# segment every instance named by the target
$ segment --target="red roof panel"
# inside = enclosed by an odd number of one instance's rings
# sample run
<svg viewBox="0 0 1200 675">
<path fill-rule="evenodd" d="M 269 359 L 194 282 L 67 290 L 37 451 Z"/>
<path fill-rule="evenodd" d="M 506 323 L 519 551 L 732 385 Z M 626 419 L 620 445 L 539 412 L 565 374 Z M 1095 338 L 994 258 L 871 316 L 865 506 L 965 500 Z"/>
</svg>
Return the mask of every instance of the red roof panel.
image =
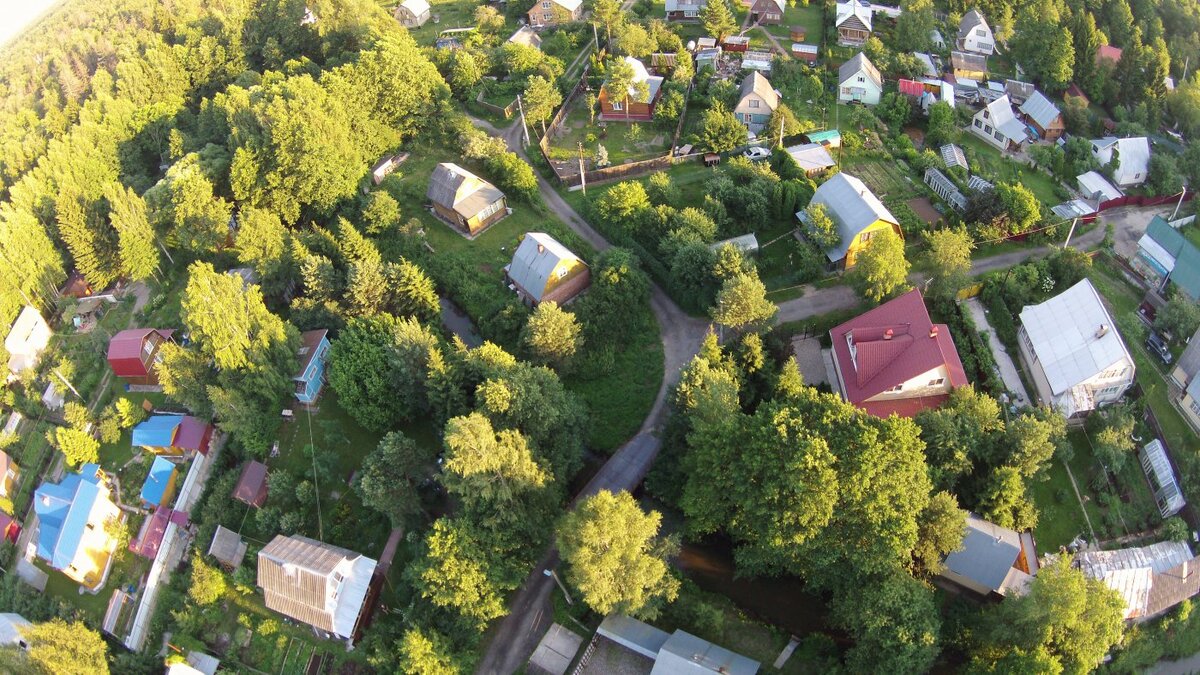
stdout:
<svg viewBox="0 0 1200 675">
<path fill-rule="evenodd" d="M 911 96 L 921 96 L 924 92 L 924 84 L 918 81 L 905 79 L 899 79 L 898 84 L 900 93 Z"/>
<path fill-rule="evenodd" d="M 142 377 L 148 374 L 146 366 L 142 359 L 142 346 L 147 337 L 152 333 L 157 332 L 165 338 L 169 338 L 173 334 L 174 330 L 159 330 L 151 328 L 139 328 L 122 330 L 113 336 L 108 347 L 107 359 L 115 374 L 119 377 Z"/>
<path fill-rule="evenodd" d="M 948 370 L 951 387 L 967 385 L 966 375 L 947 326 L 932 323 L 919 290 L 915 289 L 830 330 L 834 359 L 843 379 L 847 398 L 850 402 L 875 414 L 886 416 L 892 412 L 908 417 L 922 409 L 940 404 L 944 396 L 866 403 L 869 399 L 917 376 L 944 365 Z M 854 343 L 856 354 L 852 358 L 847 338 L 848 333 Z"/>
</svg>

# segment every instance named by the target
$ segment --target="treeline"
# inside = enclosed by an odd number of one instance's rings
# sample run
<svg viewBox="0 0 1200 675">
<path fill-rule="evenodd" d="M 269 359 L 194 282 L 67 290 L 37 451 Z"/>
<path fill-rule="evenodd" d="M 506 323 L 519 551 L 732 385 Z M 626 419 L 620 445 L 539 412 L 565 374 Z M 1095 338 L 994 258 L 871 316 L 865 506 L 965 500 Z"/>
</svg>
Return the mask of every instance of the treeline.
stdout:
<svg viewBox="0 0 1200 675">
<path fill-rule="evenodd" d="M 10 320 L 25 296 L 46 307 L 68 269 L 77 268 L 95 287 L 105 287 L 117 278 L 146 279 L 158 271 L 158 253 L 170 246 L 190 258 L 206 257 L 235 242 L 240 208 L 262 209 L 289 227 L 317 218 L 329 220 L 353 195 L 370 162 L 444 113 L 449 89 L 403 28 L 376 5 L 358 0 L 313 3 L 291 0 L 268 2 L 176 3 L 168 6 L 132 0 L 111 8 L 100 2 L 71 3 L 10 47 L 6 66 L 5 131 L 19 129 L 20 144 L 6 137 L 0 145 L 6 201 L 0 211 L 0 321 Z"/>
</svg>

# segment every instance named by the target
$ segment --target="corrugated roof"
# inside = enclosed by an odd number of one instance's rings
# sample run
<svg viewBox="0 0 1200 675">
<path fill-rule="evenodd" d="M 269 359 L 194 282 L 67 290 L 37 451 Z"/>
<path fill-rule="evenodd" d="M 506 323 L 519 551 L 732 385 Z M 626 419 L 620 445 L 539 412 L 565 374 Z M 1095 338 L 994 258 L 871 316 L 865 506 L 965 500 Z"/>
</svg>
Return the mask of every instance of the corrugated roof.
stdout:
<svg viewBox="0 0 1200 675">
<path fill-rule="evenodd" d="M 418 17 L 426 12 L 430 11 L 430 4 L 425 0 L 405 0 L 399 4 L 413 14 L 413 15 Z"/>
<path fill-rule="evenodd" d="M 97 500 L 108 499 L 108 489 L 100 486 L 97 476 L 98 466 L 86 463 L 81 469 L 81 473 L 68 473 L 59 484 L 44 483 L 35 491 L 34 500 L 35 511 L 39 518 L 39 527 L 37 549 L 38 556 L 50 563 L 55 569 L 64 569 L 73 562 L 91 513 Z"/>
<path fill-rule="evenodd" d="M 965 169 L 969 169 L 968 163 L 964 153 L 960 147 L 954 144 L 946 144 L 940 147 L 940 152 L 943 160 L 947 167 L 950 168 L 957 166 Z"/>
<path fill-rule="evenodd" d="M 527 25 L 523 25 L 509 37 L 508 42 L 524 45 L 539 49 L 541 45 L 542 41 L 539 35 L 531 28 Z"/>
<path fill-rule="evenodd" d="M 882 87 L 883 83 L 883 79 L 879 71 L 863 52 L 860 52 L 840 66 L 839 71 L 839 83 L 844 83 L 850 78 L 856 75 L 861 71 L 865 73 L 878 87 Z"/>
<path fill-rule="evenodd" d="M 668 633 L 636 619 L 620 614 L 611 614 L 606 616 L 596 633 L 634 652 L 651 659 L 656 659 L 659 652 L 670 637 Z"/>
<path fill-rule="evenodd" d="M 312 330 L 301 333 L 301 343 L 298 354 L 300 358 L 301 365 L 297 372 L 296 380 L 302 376 L 317 355 L 318 348 L 329 332 L 326 328 L 325 329 Z"/>
<path fill-rule="evenodd" d="M 254 506 L 262 506 L 267 496 L 268 490 L 267 478 L 268 472 L 266 465 L 260 462 L 252 460 L 245 463 L 233 493 L 233 498 Z"/>
<path fill-rule="evenodd" d="M 1044 130 L 1049 128 L 1061 115 L 1059 109 L 1046 97 L 1039 91 L 1035 91 L 1021 107 L 1020 111 L 1031 119 Z"/>
<path fill-rule="evenodd" d="M 0 646 L 13 646 L 17 645 L 24 639 L 24 635 L 28 630 L 32 628 L 32 624 L 20 615 L 15 613 L 0 613 Z"/>
<path fill-rule="evenodd" d="M 1152 478 L 1152 484 L 1159 486 L 1155 491 L 1155 497 L 1159 504 L 1162 515 L 1166 517 L 1179 511 L 1184 506 L 1185 501 L 1168 458 L 1164 447 L 1160 439 L 1156 438 L 1142 448 L 1142 464 L 1144 469 Z"/>
<path fill-rule="evenodd" d="M 754 675 L 761 666 L 758 662 L 702 639 L 682 630 L 676 630 L 661 648 L 650 675 L 680 675 L 718 673 L 725 675 Z"/>
<path fill-rule="evenodd" d="M 235 568 L 240 566 L 247 549 L 247 545 L 237 533 L 219 525 L 212 540 L 208 553 L 222 563 Z"/>
<path fill-rule="evenodd" d="M 154 561 L 160 548 L 173 514 L 173 510 L 164 506 L 158 506 L 151 515 L 144 521 L 136 539 L 131 540 L 128 547 L 131 552 Z"/>
<path fill-rule="evenodd" d="M 1077 176 L 1077 182 L 1085 199 L 1097 199 L 1102 202 L 1122 197 L 1121 191 L 1110 183 L 1104 176 L 1095 171 L 1088 171 L 1087 173 Z"/>
<path fill-rule="evenodd" d="M 786 148 L 786 151 L 804 172 L 817 171 L 833 167 L 836 163 L 826 148 L 818 143 L 810 143 Z"/>
<path fill-rule="evenodd" d="M 1034 84 L 1011 79 L 1006 79 L 1004 86 L 1005 92 L 1012 98 L 1026 100 L 1037 90 Z"/>
<path fill-rule="evenodd" d="M 930 54 L 917 52 L 912 55 L 922 63 L 924 75 L 928 77 L 937 77 L 938 72 Z"/>
<path fill-rule="evenodd" d="M 540 301 L 545 292 L 551 274 L 561 261 L 582 261 L 573 253 L 548 234 L 537 232 L 528 232 L 517 248 L 508 270 L 509 276 L 518 287 L 536 301 Z"/>
<path fill-rule="evenodd" d="M 1111 316 L 1090 280 L 1085 279 L 1041 304 L 1027 306 L 1020 312 L 1020 321 L 1026 332 L 1053 394 L 1057 396 L 1115 365 L 1127 362 L 1132 369 L 1133 362 Z"/>
<path fill-rule="evenodd" d="M 922 96 L 925 92 L 924 85 L 922 82 L 902 78 L 897 81 L 899 93 L 910 96 Z"/>
<path fill-rule="evenodd" d="M 481 211 L 504 197 L 502 192 L 486 181 L 454 163 L 439 163 L 431 174 L 426 197 L 445 208 L 454 210 L 465 218 L 472 218 Z"/>
<path fill-rule="evenodd" d="M 1027 137 L 1027 131 L 1024 124 L 1017 119 L 1012 108 L 1011 101 L 1006 93 L 986 106 L 992 126 L 1000 130 L 1005 137 L 1015 142 L 1023 142 Z"/>
<path fill-rule="evenodd" d="M 837 247 L 827 250 L 827 257 L 833 262 L 844 258 L 854 238 L 877 220 L 881 220 L 898 225 L 898 221 L 861 180 L 841 171 L 830 178 L 817 188 L 811 203 L 822 204 L 839 228 L 841 240 Z"/>
<path fill-rule="evenodd" d="M 951 56 L 952 67 L 956 70 L 963 70 L 971 72 L 987 72 L 987 60 L 985 56 L 973 53 L 956 51 L 952 51 Z"/>
<path fill-rule="evenodd" d="M 264 592 L 264 602 L 268 608 L 342 637 L 352 637 L 365 599 L 376 561 L 355 552 L 304 537 L 278 535 L 259 552 L 257 582 Z"/>
<path fill-rule="evenodd" d="M 191 416 L 183 416 L 175 436 L 173 447 L 201 452 L 207 454 L 208 444 L 212 429 L 210 424 L 201 419 Z"/>
<path fill-rule="evenodd" d="M 1118 168 L 1116 173 L 1127 175 L 1140 174 L 1144 177 L 1148 174 L 1148 166 L 1151 150 L 1149 139 L 1145 137 L 1133 137 L 1121 138 L 1108 137 L 1092 140 L 1093 155 L 1102 167 L 1111 161 L 1114 147 L 1118 154 Z M 1115 176 L 1115 180 L 1120 181 L 1120 176 Z"/>
<path fill-rule="evenodd" d="M 756 95 L 764 101 L 769 109 L 773 111 L 778 107 L 779 101 L 779 97 L 771 85 L 767 78 L 757 71 L 753 71 L 744 78 L 740 85 L 740 100 L 743 101 L 751 94 Z"/>
<path fill-rule="evenodd" d="M 856 406 L 898 385 L 940 367 L 946 367 L 952 388 L 969 383 L 947 325 L 932 323 L 919 290 L 914 289 L 833 328 L 830 332 L 835 365 L 842 375 L 846 398 Z M 891 402 L 881 400 L 878 405 L 885 406 Z M 930 405 L 940 403 L 931 396 Z M 854 345 L 853 355 L 850 345 Z"/>
<path fill-rule="evenodd" d="M 647 92 L 646 98 L 640 102 L 645 103 L 655 100 L 664 81 L 662 77 L 651 75 L 643 63 L 639 60 L 631 56 L 627 56 L 623 58 L 633 71 L 634 75 L 631 84 L 628 89 L 628 95 L 632 98 L 636 97 L 637 91 L 633 84 L 643 82 L 646 84 Z"/>
<path fill-rule="evenodd" d="M 1082 551 L 1075 556 L 1074 563 L 1086 576 L 1102 581 L 1108 586 L 1122 595 L 1126 605 L 1125 618 L 1132 619 L 1147 615 L 1151 590 L 1157 576 L 1168 572 L 1192 560 L 1192 553 L 1185 542 L 1160 542 L 1149 546 L 1107 551 Z"/>
<path fill-rule="evenodd" d="M 164 457 L 156 455 L 148 474 L 143 484 L 140 496 L 141 500 L 155 506 L 160 506 L 176 469 L 176 465 Z"/>
<path fill-rule="evenodd" d="M 135 426 L 132 432 L 132 444 L 136 447 L 171 447 L 174 443 L 176 432 L 183 420 L 183 415 L 157 415 L 151 417 Z"/>
</svg>

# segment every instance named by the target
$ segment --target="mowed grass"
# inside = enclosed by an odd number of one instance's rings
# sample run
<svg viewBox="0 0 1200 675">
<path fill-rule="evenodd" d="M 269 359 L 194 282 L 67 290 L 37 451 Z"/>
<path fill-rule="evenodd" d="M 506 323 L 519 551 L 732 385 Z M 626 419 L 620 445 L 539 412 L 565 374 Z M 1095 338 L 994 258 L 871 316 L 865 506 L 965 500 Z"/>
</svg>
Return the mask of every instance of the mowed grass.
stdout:
<svg viewBox="0 0 1200 675">
<path fill-rule="evenodd" d="M 967 152 L 973 173 L 978 173 L 990 179 L 1024 185 L 1047 208 L 1063 201 L 1056 193 L 1058 185 L 1052 177 L 1041 171 L 1018 163 L 1004 156 L 996 149 L 971 132 L 964 129 L 960 135 L 960 144 Z"/>
<path fill-rule="evenodd" d="M 822 34 L 822 10 L 819 4 L 800 5 L 798 2 L 795 6 L 790 6 L 786 8 L 783 21 L 779 24 L 764 26 L 768 32 L 777 37 L 784 48 L 789 50 L 791 42 L 791 28 L 802 26 L 808 31 L 804 42 L 810 44 L 819 44 Z"/>
</svg>

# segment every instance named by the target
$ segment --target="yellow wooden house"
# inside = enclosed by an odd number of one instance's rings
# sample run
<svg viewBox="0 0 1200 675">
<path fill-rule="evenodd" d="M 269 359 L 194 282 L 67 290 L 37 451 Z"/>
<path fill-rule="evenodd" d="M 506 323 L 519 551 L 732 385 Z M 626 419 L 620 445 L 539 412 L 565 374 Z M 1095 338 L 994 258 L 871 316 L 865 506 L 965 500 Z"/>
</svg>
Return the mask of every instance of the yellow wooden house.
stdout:
<svg viewBox="0 0 1200 675">
<path fill-rule="evenodd" d="M 827 213 L 837 226 L 840 236 L 839 244 L 825 251 L 831 263 L 848 269 L 854 265 L 857 256 L 873 238 L 884 232 L 891 231 L 902 238 L 903 232 L 896 218 L 861 180 L 844 172 L 836 174 L 818 187 L 810 203 L 824 206 Z M 796 214 L 803 224 L 807 217 L 804 210 Z"/>
</svg>

